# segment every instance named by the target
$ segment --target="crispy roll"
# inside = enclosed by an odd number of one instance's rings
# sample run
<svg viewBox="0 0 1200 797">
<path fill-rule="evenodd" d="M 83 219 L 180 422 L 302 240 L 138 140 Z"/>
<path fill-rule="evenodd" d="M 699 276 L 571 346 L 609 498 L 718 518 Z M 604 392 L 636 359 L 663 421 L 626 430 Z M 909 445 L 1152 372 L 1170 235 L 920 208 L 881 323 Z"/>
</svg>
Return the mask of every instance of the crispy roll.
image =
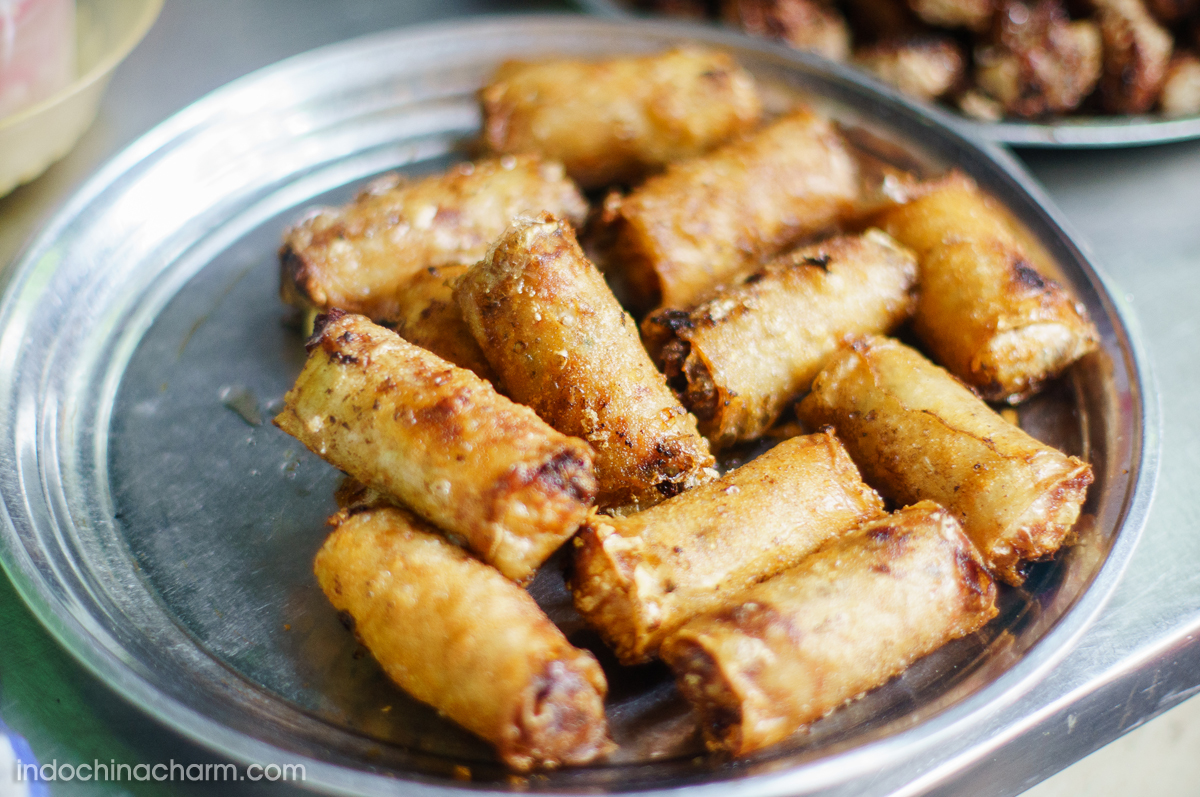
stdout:
<svg viewBox="0 0 1200 797">
<path fill-rule="evenodd" d="M 1102 49 L 1100 27 L 1090 20 L 1071 21 L 1063 4 L 1057 0 L 1040 0 L 1032 4 L 1019 0 L 1001 0 L 990 41 L 975 49 L 976 83 L 986 93 L 1000 102 L 1007 113 L 1027 118 L 1074 110 L 1093 91 L 1101 75 Z"/>
<path fill-rule="evenodd" d="M 704 157 L 671 165 L 665 174 L 653 177 L 627 196 L 608 203 L 606 210 L 615 239 L 612 266 L 619 281 L 629 286 L 632 299 L 641 310 L 660 305 L 684 309 L 698 302 L 716 285 L 731 281 L 801 238 L 825 229 L 851 208 L 859 189 L 856 163 L 830 121 L 802 108 L 784 117 L 750 137 L 734 142 Z"/>
<path fill-rule="evenodd" d="M 908 317 L 914 307 L 917 266 L 914 255 L 880 230 L 870 230 L 864 235 L 837 238 L 796 250 L 779 258 L 735 288 L 723 292 L 689 312 L 669 309 L 652 314 L 643 324 L 644 338 L 682 399 L 699 420 L 701 430 L 717 448 L 758 437 L 776 421 L 788 404 L 805 391 L 824 363 L 846 337 L 890 331 Z"/>
<path fill-rule="evenodd" d="M 1098 334 L 1080 305 L 1076 304 L 1058 283 L 1045 277 L 1031 264 L 1008 219 L 995 201 L 981 192 L 968 178 L 947 179 L 941 188 L 881 216 L 883 226 L 892 236 L 916 252 L 920 263 L 920 292 L 913 327 L 935 359 L 989 400 L 1019 401 L 1098 345 Z"/>
<path fill-rule="evenodd" d="M 858 471 L 833 433 L 821 433 L 790 439 L 720 479 L 668 500 L 649 510 L 622 519 L 592 515 L 575 540 L 575 555 L 571 586 L 577 611 L 608 641 L 624 664 L 643 662 L 655 654 L 663 639 L 694 615 L 723 607 L 737 591 L 794 565 L 825 542 L 884 512 L 882 499 L 862 481 Z"/>
<path fill-rule="evenodd" d="M 675 160 L 696 156 L 757 125 L 762 110 L 754 80 L 727 54 L 684 47 L 656 55 L 593 61 L 563 60 L 530 63 L 510 61 L 501 66 L 491 84 L 481 91 L 485 143 L 496 152 L 536 152 L 563 162 L 569 174 L 586 188 L 632 181 Z"/>
<path fill-rule="evenodd" d="M 1196 17 L 1200 9 L 1200 0 L 1147 0 L 1146 4 L 1149 10 L 1159 22 L 1168 27 L 1176 25 L 1190 17 Z"/>
<path fill-rule="evenodd" d="M 315 571 L 321 587 L 336 609 L 351 615 L 357 637 L 370 650 L 389 677 L 410 694 L 492 744 L 505 764 L 516 770 L 586 763 L 610 751 L 603 701 L 608 685 L 593 655 L 573 647 L 525 591 L 439 535 L 430 526 L 403 509 L 390 507 L 334 515 L 335 529 L 316 557 Z"/>
<path fill-rule="evenodd" d="M 910 664 L 950 641 L 976 631 L 996 614 L 996 589 L 972 545 L 950 513 L 932 502 L 923 502 L 864 525 L 854 533 L 838 539 L 797 566 L 738 595 L 736 602 L 694 619 L 663 643 L 662 655 L 676 673 L 680 691 L 697 707 L 708 748 L 742 756 L 776 743 L 904 671 Z"/>
<path fill-rule="evenodd" d="M 1134 114 L 1148 112 L 1159 98 L 1173 51 L 1173 37 L 1150 14 L 1142 0 L 1091 0 L 1096 10 L 1095 19 L 1099 23 L 1103 44 L 1103 72 L 1100 82 L 1100 98 L 1103 109 L 1110 113 Z"/>
<path fill-rule="evenodd" d="M 1091 466 L 1041 443 L 1001 417 L 945 371 L 895 340 L 877 337 L 860 340 L 836 354 L 814 381 L 811 394 L 800 404 L 799 414 L 808 425 L 833 425 L 869 483 L 902 505 L 927 498 L 941 503 L 955 514 L 995 575 L 1009 583 L 1020 584 L 1024 578 L 1018 566 L 1022 561 L 1049 558 L 1060 548 L 1077 518 L 1093 476 Z"/>
<path fill-rule="evenodd" d="M 406 340 L 430 351 L 453 364 L 471 371 L 496 385 L 498 380 L 466 324 L 453 295 L 456 282 L 470 268 L 464 264 L 424 268 L 397 294 L 398 312 L 394 322 L 397 333 Z"/>
<path fill-rule="evenodd" d="M 595 266 L 584 256 L 569 225 L 549 215 L 534 219 L 519 219 L 501 236 L 484 261 L 472 268 L 459 283 L 456 294 L 467 323 L 512 398 L 529 406 L 559 431 L 587 439 L 595 449 L 601 506 L 648 506 L 707 480 L 713 457 L 693 418 L 679 403 L 641 345 L 636 325 L 622 309 Z"/>
<path fill-rule="evenodd" d="M 966 66 L 961 49 L 953 38 L 942 36 L 923 36 L 910 38 L 890 38 L 856 50 L 852 61 L 907 95 L 932 100 L 948 93 L 962 82 Z"/>
<path fill-rule="evenodd" d="M 483 257 L 490 243 L 518 213 L 550 211 L 578 223 L 584 218 L 588 207 L 573 183 L 565 178 L 561 165 L 530 156 L 491 159 L 457 165 L 443 174 L 412 180 L 393 175 L 378 181 L 346 207 L 322 210 L 287 230 L 281 250 L 281 296 L 285 302 L 325 310 L 336 308 L 382 320 L 394 319 L 399 313 L 398 293 L 424 267 L 448 264 L 471 264 Z"/>
<path fill-rule="evenodd" d="M 554 430 L 526 407 L 511 402 L 470 371 L 456 367 L 360 316 L 332 312 L 309 344 L 310 357 L 274 423 L 322 457 L 366 485 L 398 499 L 446 531 L 462 538 L 468 547 L 511 579 L 523 581 L 578 528 L 593 500 L 596 490 L 590 446 Z"/>
<path fill-rule="evenodd" d="M 1186 116 L 1200 114 L 1200 58 L 1193 52 L 1179 51 L 1172 57 L 1160 98 L 1160 107 L 1164 115 L 1171 117 Z"/>
<path fill-rule="evenodd" d="M 844 15 L 830 4 L 816 0 L 721 0 L 721 15 L 724 22 L 751 35 L 783 41 L 793 48 L 813 52 L 831 60 L 845 61 L 850 53 L 851 34 Z"/>
<path fill-rule="evenodd" d="M 992 18 L 994 9 L 994 0 L 908 0 L 908 5 L 922 21 L 934 26 L 947 28 L 962 27 L 975 32 L 987 30 Z"/>
</svg>

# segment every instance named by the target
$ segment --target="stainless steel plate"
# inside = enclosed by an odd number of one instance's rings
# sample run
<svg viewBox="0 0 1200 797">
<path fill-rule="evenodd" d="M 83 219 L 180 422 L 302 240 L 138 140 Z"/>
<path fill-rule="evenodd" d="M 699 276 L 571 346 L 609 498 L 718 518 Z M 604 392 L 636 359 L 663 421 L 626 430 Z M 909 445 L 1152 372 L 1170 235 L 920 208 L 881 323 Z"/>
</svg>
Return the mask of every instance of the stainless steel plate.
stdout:
<svg viewBox="0 0 1200 797">
<path fill-rule="evenodd" d="M 945 123 L 958 127 L 967 134 L 984 140 L 1024 147 L 1053 148 L 1105 148 L 1159 144 L 1200 138 L 1200 116 L 1169 118 L 1154 114 L 1122 116 L 1118 115 L 1092 116 L 1077 115 L 1053 117 L 1044 121 L 1013 121 L 983 122 L 969 118 L 944 105 L 922 102 L 900 93 L 866 73 L 850 66 L 826 62 L 830 69 L 871 86 L 904 104 L 922 108 Z M 624 19 L 646 19 L 648 14 L 635 10 L 630 0 L 573 0 L 583 9 L 602 17 Z M 805 58 L 819 59 L 806 53 Z"/>
<path fill-rule="evenodd" d="M 394 793 L 399 778 L 411 794 L 461 789 L 451 778 L 455 765 L 468 765 L 477 783 L 508 788 L 487 747 L 397 691 L 341 628 L 310 573 L 338 474 L 264 421 L 302 366 L 303 342 L 276 298 L 276 251 L 282 227 L 310 204 L 346 201 L 365 180 L 385 170 L 433 171 L 462 156 L 479 127 L 474 92 L 504 57 L 651 52 L 690 38 L 729 49 L 768 86 L 809 95 L 864 143 L 929 173 L 956 165 L 971 174 L 1025 223 L 1101 330 L 1103 345 L 1043 399 L 1022 410 L 1022 424 L 1089 458 L 1097 473 L 1076 547 L 1033 571 L 1025 589 L 1004 592 L 1002 616 L 985 630 L 917 663 L 906 675 L 818 724 L 812 734 L 736 765 L 700 756 L 690 717 L 661 667 L 613 673 L 609 714 L 622 751 L 607 765 L 548 773 L 523 785 L 538 790 L 650 790 L 689 784 L 694 791 L 727 793 L 732 780 L 746 793 L 828 793 L 868 773 L 926 757 L 944 740 L 989 721 L 1059 662 L 1108 597 L 1137 540 L 1152 487 L 1154 422 L 1137 350 L 1104 283 L 1061 227 L 1042 195 L 1003 149 L 974 143 L 934 118 L 786 51 L 719 31 L 672 24 L 524 17 L 389 32 L 314 51 L 234 82 L 166 121 L 101 170 L 55 217 L 18 263 L 0 310 L 0 492 L 7 521 L 0 536 L 0 560 L 33 611 L 74 655 L 142 709 L 203 744 L 244 762 L 304 762 L 309 786 L 345 793 Z M 532 591 L 576 641 L 587 644 L 551 566 Z"/>
</svg>

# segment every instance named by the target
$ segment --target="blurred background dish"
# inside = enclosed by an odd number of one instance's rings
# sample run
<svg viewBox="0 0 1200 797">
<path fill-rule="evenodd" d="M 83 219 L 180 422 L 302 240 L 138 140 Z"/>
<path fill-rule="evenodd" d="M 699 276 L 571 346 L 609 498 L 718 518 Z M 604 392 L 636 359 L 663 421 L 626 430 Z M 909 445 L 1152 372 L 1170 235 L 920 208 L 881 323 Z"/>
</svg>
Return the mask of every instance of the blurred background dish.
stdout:
<svg viewBox="0 0 1200 797">
<path fill-rule="evenodd" d="M 15 2 L 9 6 L 0 1 L 0 13 L 7 9 L 12 12 L 0 25 L 5 36 L 12 38 L 4 53 L 28 63 L 33 56 L 22 50 L 22 35 L 37 36 L 45 57 L 56 64 L 52 72 L 71 71 L 70 82 L 49 96 L 5 115 L 8 108 L 0 96 L 0 196 L 35 178 L 68 152 L 93 121 L 101 97 L 114 69 L 143 37 L 161 10 L 162 0 L 76 0 L 73 44 L 61 58 L 52 37 L 42 38 L 43 31 L 68 21 L 70 3 L 42 4 L 52 18 L 40 29 L 28 30 L 16 25 L 21 20 L 31 18 L 38 4 Z M 54 77 L 38 81 L 43 85 Z"/>
<path fill-rule="evenodd" d="M 958 0 L 949 3 L 936 0 L 574 0 L 582 8 L 597 15 L 619 18 L 662 16 L 711 21 L 853 66 L 885 92 L 895 93 L 966 125 L 967 134 L 1020 147 L 1114 147 L 1163 143 L 1200 137 L 1200 1 L 1193 0 L 1080 0 Z"/>
</svg>

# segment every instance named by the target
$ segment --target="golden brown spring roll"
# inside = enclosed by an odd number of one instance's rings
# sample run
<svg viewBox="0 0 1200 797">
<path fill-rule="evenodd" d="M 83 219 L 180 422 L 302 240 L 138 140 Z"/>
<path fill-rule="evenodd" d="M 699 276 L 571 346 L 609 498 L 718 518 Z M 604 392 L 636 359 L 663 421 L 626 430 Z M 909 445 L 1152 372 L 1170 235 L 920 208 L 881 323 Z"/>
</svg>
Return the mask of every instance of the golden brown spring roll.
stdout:
<svg viewBox="0 0 1200 797">
<path fill-rule="evenodd" d="M 569 174 L 586 188 L 633 181 L 675 160 L 696 156 L 757 125 L 762 110 L 754 80 L 728 54 L 691 48 L 682 48 L 649 56 L 615 58 L 601 61 L 559 60 L 540 62 L 509 62 L 502 65 L 490 85 L 482 90 L 484 140 L 496 152 L 534 152 L 564 163 Z"/>
<path fill-rule="evenodd" d="M 285 232 L 281 258 L 281 296 L 286 303 L 325 310 L 336 308 L 382 320 L 394 319 L 399 311 L 398 294 L 415 274 L 427 266 L 474 263 L 485 255 L 488 246 L 518 213 L 548 210 L 579 224 L 587 213 L 587 205 L 574 184 L 564 176 L 562 165 L 532 156 L 509 156 L 456 165 L 443 174 L 410 180 L 394 175 L 376 182 L 346 207 L 320 210 Z"/>
<path fill-rule="evenodd" d="M 556 432 L 528 408 L 511 402 L 470 371 L 456 367 L 361 316 L 332 312 L 309 344 L 310 357 L 274 422 L 317 454 L 366 485 L 394 497 L 446 531 L 462 538 L 471 550 L 513 580 L 524 581 L 581 523 L 596 493 L 592 450 L 585 442 Z"/>
<path fill-rule="evenodd" d="M 575 539 L 575 558 L 570 583 L 577 611 L 607 640 L 624 664 L 644 662 L 654 655 L 663 639 L 694 615 L 722 607 L 736 592 L 795 564 L 830 539 L 884 513 L 882 499 L 863 482 L 852 460 L 832 433 L 793 437 L 716 481 L 694 489 L 646 511 L 620 519 L 593 514 Z"/>
<path fill-rule="evenodd" d="M 647 318 L 642 327 L 648 345 L 686 406 L 697 416 L 701 432 L 718 448 L 762 435 L 798 395 L 806 390 L 826 360 L 848 336 L 891 331 L 909 316 L 914 305 L 917 267 L 915 256 L 880 230 L 869 230 L 865 235 L 841 237 L 798 249 L 777 259 L 736 287 L 726 290 L 690 311 L 661 310 Z"/>
<path fill-rule="evenodd" d="M 859 184 L 856 162 L 830 121 L 808 110 L 800 108 L 759 131 L 699 158 L 672 164 L 665 173 L 651 178 L 629 195 L 606 202 L 606 216 L 614 240 L 610 267 L 616 279 L 629 287 L 631 299 L 641 310 L 660 305 L 685 309 L 701 300 L 714 286 L 732 281 L 802 237 L 824 230 L 853 207 Z"/>
<path fill-rule="evenodd" d="M 337 526 L 317 555 L 314 569 L 323 591 L 337 610 L 350 614 L 356 634 L 392 680 L 410 694 L 492 744 L 505 764 L 516 770 L 588 763 L 611 750 L 602 700 L 608 690 L 603 673 L 591 653 L 574 648 L 525 591 L 439 535 L 436 530 L 403 509 L 388 506 L 355 513 L 342 511 L 330 521 Z"/>
<path fill-rule="evenodd" d="M 996 614 L 994 584 L 953 516 L 933 502 L 923 502 L 869 523 L 825 547 L 797 566 L 753 587 L 716 612 L 697 617 L 664 642 L 661 655 L 675 671 L 680 690 L 697 708 L 708 747 L 742 756 L 781 741 L 844 704 L 896 676 L 917 660 L 952 640 L 976 631 Z"/>
<path fill-rule="evenodd" d="M 453 294 L 456 282 L 469 269 L 467 265 L 430 266 L 418 272 L 397 295 L 398 313 L 394 320 L 394 329 L 403 339 L 430 351 L 453 364 L 471 371 L 495 385 L 498 380 L 466 324 Z"/>
<path fill-rule="evenodd" d="M 647 506 L 709 480 L 713 457 L 692 416 L 680 405 L 642 346 L 635 323 L 617 302 L 601 274 L 583 254 L 569 225 L 547 214 L 535 219 L 519 219 L 501 236 L 485 258 L 461 279 L 455 292 L 467 324 L 512 398 L 529 406 L 559 431 L 586 439 L 594 447 L 601 507 Z"/>
<path fill-rule="evenodd" d="M 861 340 L 835 354 L 813 383 L 812 391 L 799 406 L 799 416 L 810 425 L 833 425 L 868 482 L 902 505 L 930 498 L 953 511 L 995 575 L 1010 584 L 1022 583 L 1021 561 L 1049 558 L 1059 549 L 1077 518 L 1094 474 L 1087 463 L 1040 443 L 1013 424 L 1008 423 L 956 379 L 912 349 L 892 339 L 874 337 Z"/>
<path fill-rule="evenodd" d="M 1042 275 L 1030 262 L 1007 217 L 993 199 L 982 193 L 967 177 L 946 180 L 941 188 L 881 215 L 882 226 L 901 243 L 913 249 L 919 258 L 921 287 L 913 328 L 936 360 L 988 399 L 1016 402 L 1038 390 L 1040 385 L 1098 346 L 1098 334 L 1081 305 L 1077 304 L 1058 283 Z"/>
</svg>

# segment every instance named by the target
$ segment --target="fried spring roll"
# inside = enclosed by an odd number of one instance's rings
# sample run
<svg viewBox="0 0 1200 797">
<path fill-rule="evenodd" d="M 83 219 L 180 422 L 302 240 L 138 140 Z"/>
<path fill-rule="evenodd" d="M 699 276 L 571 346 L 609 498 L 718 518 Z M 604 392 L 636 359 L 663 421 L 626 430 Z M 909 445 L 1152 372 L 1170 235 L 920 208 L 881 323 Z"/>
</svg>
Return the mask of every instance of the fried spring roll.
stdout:
<svg viewBox="0 0 1200 797">
<path fill-rule="evenodd" d="M 762 112 L 755 82 L 728 54 L 682 47 L 662 54 L 597 61 L 557 60 L 537 63 L 509 62 L 501 66 L 491 84 L 482 90 L 484 140 L 496 152 L 536 152 L 563 162 L 569 174 L 586 188 L 633 181 L 674 161 L 702 154 L 738 134 L 756 127 Z"/>
<path fill-rule="evenodd" d="M 372 653 L 388 676 L 408 693 L 494 745 L 504 764 L 516 770 L 588 763 L 611 750 L 603 704 L 608 685 L 593 655 L 573 647 L 525 591 L 437 534 L 436 530 L 401 508 L 388 507 L 352 514 L 343 510 L 331 520 L 337 526 L 316 557 L 314 569 L 322 589 L 335 608 L 353 617 L 355 634 Z"/>
<path fill-rule="evenodd" d="M 856 50 L 852 61 L 907 95 L 931 101 L 948 93 L 961 84 L 967 68 L 961 48 L 953 38 L 942 36 L 922 36 L 909 38 L 893 37 Z"/>
<path fill-rule="evenodd" d="M 853 207 L 859 184 L 856 162 L 830 121 L 804 108 L 790 113 L 762 130 L 702 157 L 671 165 L 664 174 L 653 177 L 627 196 L 606 202 L 606 215 L 614 241 L 611 267 L 617 280 L 629 286 L 631 298 L 641 310 L 660 305 L 687 309 L 702 299 L 714 286 L 732 281 L 797 240 L 825 229 Z"/>
<path fill-rule="evenodd" d="M 575 540 L 575 558 L 570 583 L 577 611 L 607 640 L 623 663 L 631 664 L 650 660 L 666 637 L 696 614 L 721 608 L 736 592 L 794 565 L 829 540 L 884 512 L 882 499 L 862 481 L 857 469 L 833 433 L 821 433 L 790 439 L 716 481 L 694 489 L 646 511 L 622 519 L 592 515 Z"/>
<path fill-rule="evenodd" d="M 642 323 L 647 345 L 690 410 L 697 416 L 700 429 L 717 448 L 761 436 L 799 394 L 806 390 L 826 360 L 848 336 L 891 331 L 909 316 L 914 305 L 917 265 L 914 255 L 878 229 L 859 236 L 841 237 L 794 251 L 777 259 L 733 289 L 726 290 L 691 311 L 661 310 Z"/>
<path fill-rule="evenodd" d="M 585 442 L 556 432 L 528 408 L 509 401 L 472 372 L 454 366 L 360 316 L 335 312 L 329 315 L 310 343 L 310 357 L 274 423 L 319 455 L 364 484 L 401 501 L 443 529 L 462 538 L 471 550 L 513 580 L 523 581 L 576 530 L 588 511 L 596 492 L 591 449 Z"/>
<path fill-rule="evenodd" d="M 408 181 L 395 174 L 376 182 L 346 207 L 321 210 L 286 231 L 281 251 L 281 298 L 290 305 L 311 306 L 322 311 L 335 308 L 381 320 L 395 319 L 399 311 L 398 293 L 424 267 L 447 264 L 471 264 L 483 257 L 490 243 L 518 213 L 548 210 L 578 223 L 587 214 L 587 204 L 558 163 L 545 162 L 535 156 L 507 157 L 460 164 L 443 174 Z"/>
<path fill-rule="evenodd" d="M 721 21 L 752 36 L 780 40 L 796 49 L 814 52 L 830 60 L 845 61 L 850 54 L 851 34 L 847 21 L 840 11 L 832 5 L 818 0 L 721 0 Z"/>
<path fill-rule="evenodd" d="M 916 252 L 920 265 L 920 293 L 913 328 L 937 361 L 989 400 L 1004 400 L 1015 403 L 1040 389 L 1040 385 L 1098 346 L 1098 334 L 1083 310 L 1059 284 L 1037 272 L 1001 209 L 967 178 L 946 180 L 941 188 L 881 215 L 882 226 L 895 238 Z"/>
<path fill-rule="evenodd" d="M 662 644 L 662 656 L 676 673 L 680 691 L 697 708 L 708 748 L 742 756 L 781 741 L 844 704 L 881 685 L 945 643 L 978 630 L 996 614 L 995 587 L 974 548 L 950 513 L 932 502 L 922 502 L 862 526 L 858 531 L 836 540 L 799 565 L 740 594 L 735 602 L 691 621 Z"/>
<path fill-rule="evenodd" d="M 1005 420 L 959 382 L 911 348 L 885 337 L 864 338 L 837 353 L 814 381 L 811 394 L 799 406 L 799 415 L 808 425 L 833 425 L 868 482 L 902 505 L 927 498 L 939 502 L 954 513 L 994 574 L 1010 584 L 1022 584 L 1021 561 L 1049 558 L 1060 548 L 1077 518 L 1094 474 L 1089 464 L 1043 444 Z"/>
<path fill-rule="evenodd" d="M 445 266 L 432 266 L 419 272 L 397 296 L 398 310 L 394 323 L 396 332 L 407 341 L 426 349 L 455 365 L 470 370 L 482 378 L 496 384 L 498 380 L 466 324 L 453 295 L 456 282 L 469 269 L 468 265 L 449 265 Z"/>
<path fill-rule="evenodd" d="M 597 269 L 583 254 L 569 225 L 548 214 L 535 219 L 518 219 L 497 241 L 486 257 L 460 280 L 455 292 L 468 325 L 511 397 L 529 406 L 559 431 L 586 439 L 595 448 L 601 507 L 648 506 L 710 479 L 713 457 L 693 418 L 677 401 L 641 344 L 636 325 L 618 303 Z"/>
</svg>

